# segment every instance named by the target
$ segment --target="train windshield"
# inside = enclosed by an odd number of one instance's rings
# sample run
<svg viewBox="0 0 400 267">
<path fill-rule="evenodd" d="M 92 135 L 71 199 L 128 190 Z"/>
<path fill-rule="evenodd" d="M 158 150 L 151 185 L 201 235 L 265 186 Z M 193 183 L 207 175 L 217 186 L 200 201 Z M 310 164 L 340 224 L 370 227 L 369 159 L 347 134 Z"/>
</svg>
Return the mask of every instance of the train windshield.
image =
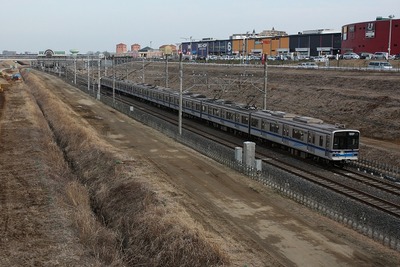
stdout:
<svg viewBox="0 0 400 267">
<path fill-rule="evenodd" d="M 359 132 L 349 131 L 347 132 L 336 132 L 334 135 L 333 145 L 333 149 L 358 149 L 359 147 Z"/>
</svg>

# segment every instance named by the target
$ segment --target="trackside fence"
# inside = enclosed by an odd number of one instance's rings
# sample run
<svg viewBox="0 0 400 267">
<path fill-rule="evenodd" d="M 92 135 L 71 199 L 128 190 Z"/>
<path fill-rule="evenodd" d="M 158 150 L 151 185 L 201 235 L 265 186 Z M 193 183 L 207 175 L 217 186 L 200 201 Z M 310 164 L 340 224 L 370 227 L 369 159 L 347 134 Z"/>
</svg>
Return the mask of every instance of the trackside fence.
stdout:
<svg viewBox="0 0 400 267">
<path fill-rule="evenodd" d="M 400 223 L 400 219 L 380 211 L 347 197 L 300 178 L 290 173 L 272 166 L 266 162 L 262 162 L 262 170 L 258 171 L 254 168 L 244 165 L 240 162 L 236 161 L 234 149 L 228 148 L 184 129 L 182 129 L 182 135 L 179 136 L 178 127 L 153 116 L 145 112 L 118 101 L 114 101 L 111 97 L 102 96 L 102 102 L 131 117 L 161 132 L 171 138 L 230 168 L 246 175 L 252 179 L 261 183 L 287 197 L 355 230 L 376 241 L 395 250 L 400 251 L 400 231 L 398 227 Z"/>
<path fill-rule="evenodd" d="M 367 159 L 361 158 L 359 158 L 359 160 L 355 162 L 351 162 L 350 164 L 354 167 L 367 173 L 372 173 L 370 174 L 376 175 L 382 178 L 390 180 L 396 182 L 400 182 L 400 171 L 398 166 L 392 166 L 376 161 L 372 161 Z"/>
</svg>

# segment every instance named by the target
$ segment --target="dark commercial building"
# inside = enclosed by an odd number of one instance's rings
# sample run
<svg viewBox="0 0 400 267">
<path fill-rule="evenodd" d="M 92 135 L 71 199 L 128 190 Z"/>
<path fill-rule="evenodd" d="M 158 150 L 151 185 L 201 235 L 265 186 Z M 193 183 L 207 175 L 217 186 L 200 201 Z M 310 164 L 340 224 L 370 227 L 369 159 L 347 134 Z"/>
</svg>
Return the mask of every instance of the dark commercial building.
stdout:
<svg viewBox="0 0 400 267">
<path fill-rule="evenodd" d="M 298 58 L 310 56 L 329 55 L 333 55 L 340 54 L 341 50 L 341 34 L 338 32 L 326 32 L 326 30 L 317 30 L 313 31 L 305 31 L 296 35 L 289 35 L 289 46 L 290 52 L 295 54 Z"/>
</svg>

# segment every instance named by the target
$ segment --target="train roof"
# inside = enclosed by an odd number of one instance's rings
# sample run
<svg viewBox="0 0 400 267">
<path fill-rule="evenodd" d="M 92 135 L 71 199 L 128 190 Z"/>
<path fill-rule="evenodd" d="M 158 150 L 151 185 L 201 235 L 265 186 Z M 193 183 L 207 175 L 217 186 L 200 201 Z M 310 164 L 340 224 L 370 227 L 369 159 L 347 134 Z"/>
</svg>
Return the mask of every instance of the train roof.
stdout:
<svg viewBox="0 0 400 267">
<path fill-rule="evenodd" d="M 217 98 L 208 98 L 207 96 L 200 94 L 192 93 L 188 93 L 183 96 L 188 97 L 192 99 L 194 98 L 205 103 L 214 104 L 220 107 L 228 108 L 237 110 L 238 111 L 248 111 L 255 110 L 255 108 L 253 107 L 249 107 L 243 104 L 237 103 L 230 100 L 221 99 Z"/>
<path fill-rule="evenodd" d="M 215 104 L 216 106 L 238 111 L 244 111 L 251 112 L 255 116 L 261 118 L 275 119 L 276 121 L 285 122 L 312 129 L 325 130 L 332 132 L 333 131 L 359 131 L 355 130 L 347 129 L 345 125 L 337 123 L 333 124 L 326 123 L 321 119 L 305 116 L 298 115 L 293 113 L 289 113 L 281 111 L 265 110 L 259 110 L 255 107 L 233 102 L 229 100 L 208 98 L 205 95 L 186 91 L 187 92 L 183 92 L 183 97 L 189 99 L 194 99 L 211 104 Z M 143 83 L 135 83 L 132 85 L 140 86 L 143 88 L 156 90 L 161 91 L 168 92 L 174 95 L 179 95 L 179 92 L 175 91 L 170 88 Z"/>
<path fill-rule="evenodd" d="M 276 121 L 287 122 L 291 124 L 300 125 L 312 129 L 326 130 L 333 131 L 357 131 L 353 130 L 347 129 L 345 125 L 340 123 L 332 124 L 326 123 L 320 119 L 307 116 L 303 116 L 292 113 L 289 113 L 281 111 L 263 110 L 258 111 L 251 113 L 258 117 L 272 119 L 276 118 Z"/>
</svg>

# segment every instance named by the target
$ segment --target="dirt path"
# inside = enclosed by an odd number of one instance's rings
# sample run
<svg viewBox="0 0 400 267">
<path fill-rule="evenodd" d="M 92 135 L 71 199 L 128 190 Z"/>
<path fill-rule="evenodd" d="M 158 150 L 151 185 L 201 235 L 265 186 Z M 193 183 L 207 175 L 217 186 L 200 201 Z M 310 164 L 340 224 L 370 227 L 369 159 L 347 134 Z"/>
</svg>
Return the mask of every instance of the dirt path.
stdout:
<svg viewBox="0 0 400 267">
<path fill-rule="evenodd" d="M 231 255 L 233 266 L 275 266 L 279 265 L 290 266 L 397 266 L 400 261 L 400 255 L 381 246 L 333 222 L 313 213 L 299 205 L 281 197 L 256 183 L 176 143 L 157 132 L 120 114 L 83 94 L 76 89 L 50 76 L 34 73 L 43 78 L 43 83 L 86 120 L 113 145 L 123 150 L 135 158 L 144 158 L 154 164 L 153 174 L 147 178 L 154 183 L 168 185 L 169 195 L 184 206 L 197 222 L 210 231 L 217 233 L 224 248 Z"/>
</svg>

